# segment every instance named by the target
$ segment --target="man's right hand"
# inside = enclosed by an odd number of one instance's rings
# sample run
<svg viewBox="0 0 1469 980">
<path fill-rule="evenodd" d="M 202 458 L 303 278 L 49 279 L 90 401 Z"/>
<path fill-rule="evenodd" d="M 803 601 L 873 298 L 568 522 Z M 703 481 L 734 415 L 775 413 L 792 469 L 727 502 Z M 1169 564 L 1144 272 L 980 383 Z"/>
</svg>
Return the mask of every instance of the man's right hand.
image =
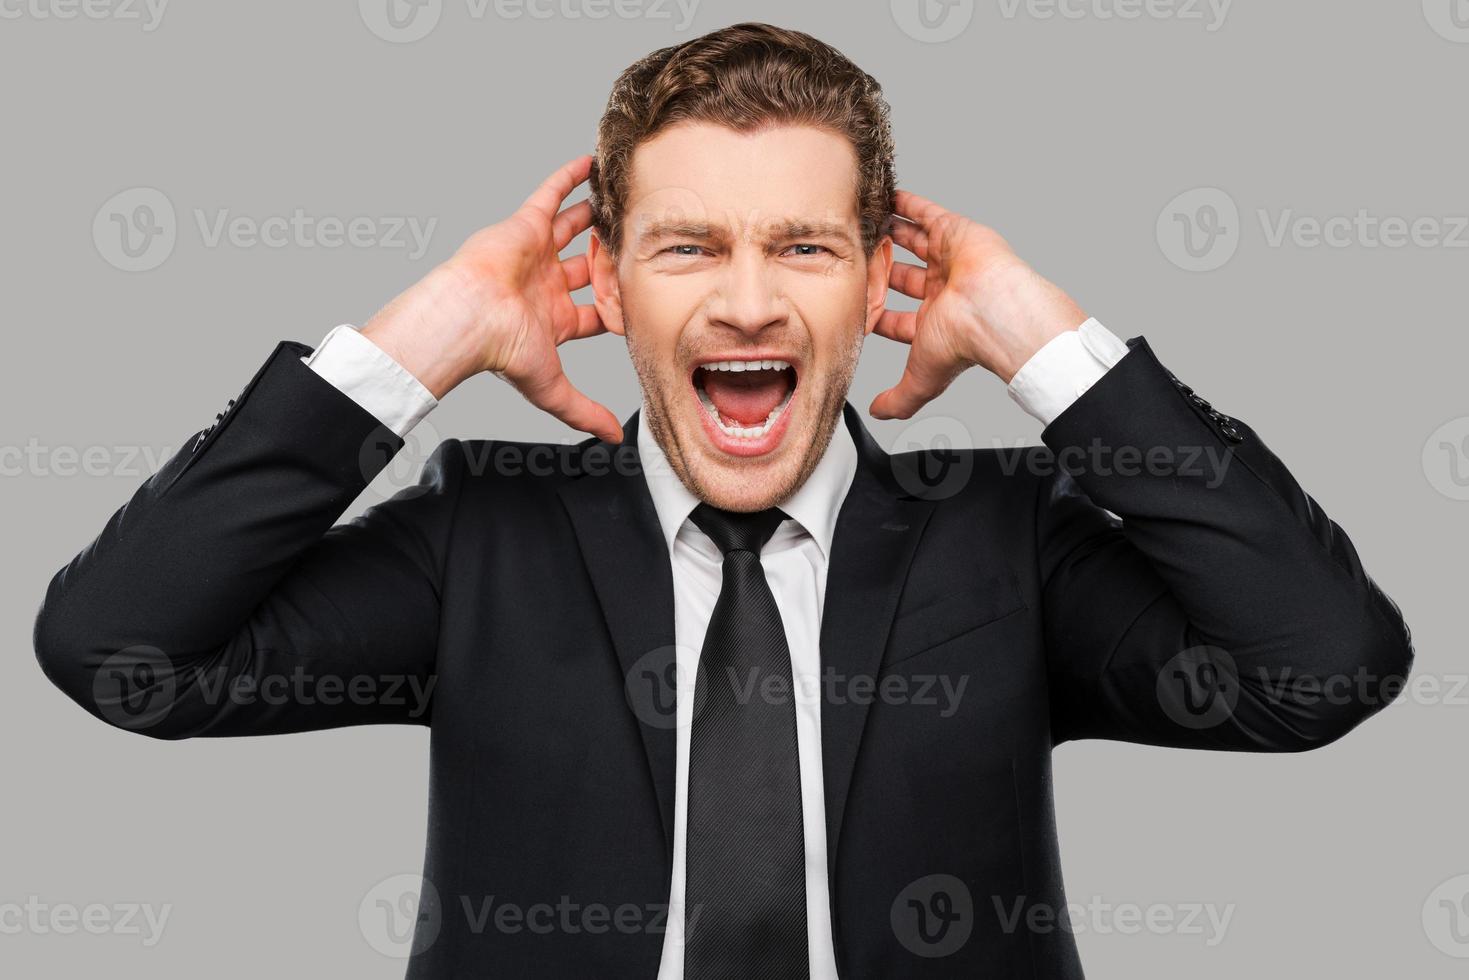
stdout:
<svg viewBox="0 0 1469 980">
<path fill-rule="evenodd" d="M 570 293 L 591 281 L 586 254 L 559 259 L 559 252 L 592 224 L 591 206 L 586 200 L 558 211 L 571 192 L 588 178 L 592 157 L 584 154 L 555 171 L 510 217 L 471 236 L 453 256 L 381 309 L 361 332 L 411 372 L 438 399 L 466 379 L 486 370 L 508 381 L 533 404 L 575 428 L 615 443 L 621 441 L 623 429 L 613 413 L 575 388 L 565 374 L 556 347 L 565 342 L 606 332 L 594 306 L 575 304 Z"/>
</svg>

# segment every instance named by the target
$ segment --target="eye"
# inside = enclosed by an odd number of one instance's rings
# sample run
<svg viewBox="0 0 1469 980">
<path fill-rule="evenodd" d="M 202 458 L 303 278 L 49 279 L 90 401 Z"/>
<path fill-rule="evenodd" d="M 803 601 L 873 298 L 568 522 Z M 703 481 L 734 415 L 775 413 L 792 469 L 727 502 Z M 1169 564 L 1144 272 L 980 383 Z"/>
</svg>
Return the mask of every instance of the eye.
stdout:
<svg viewBox="0 0 1469 980">
<path fill-rule="evenodd" d="M 825 246 L 809 243 L 800 243 L 789 247 L 787 251 L 796 250 L 794 254 L 801 256 L 814 256 L 830 252 Z"/>
<path fill-rule="evenodd" d="M 682 243 L 670 246 L 664 249 L 663 252 L 676 255 L 694 257 L 703 253 L 703 247 L 695 244 Z"/>
</svg>

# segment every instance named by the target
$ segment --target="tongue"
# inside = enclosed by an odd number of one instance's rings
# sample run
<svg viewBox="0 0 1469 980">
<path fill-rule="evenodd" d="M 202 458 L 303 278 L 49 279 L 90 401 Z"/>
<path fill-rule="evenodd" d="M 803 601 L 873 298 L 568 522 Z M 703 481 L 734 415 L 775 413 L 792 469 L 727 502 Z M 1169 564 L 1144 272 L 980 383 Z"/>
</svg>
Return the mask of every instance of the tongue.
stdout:
<svg viewBox="0 0 1469 980">
<path fill-rule="evenodd" d="M 788 387 L 786 370 L 758 370 L 740 372 L 718 371 L 702 371 L 703 388 L 724 419 L 745 426 L 761 425 L 784 397 Z"/>
</svg>

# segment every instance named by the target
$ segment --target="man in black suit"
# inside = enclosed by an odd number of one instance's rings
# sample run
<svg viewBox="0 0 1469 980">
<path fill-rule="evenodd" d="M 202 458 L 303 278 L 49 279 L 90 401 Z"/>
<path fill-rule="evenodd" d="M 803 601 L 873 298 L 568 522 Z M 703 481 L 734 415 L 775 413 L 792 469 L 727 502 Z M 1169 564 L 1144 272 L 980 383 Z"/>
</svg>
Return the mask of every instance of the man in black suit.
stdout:
<svg viewBox="0 0 1469 980">
<path fill-rule="evenodd" d="M 984 227 L 894 186 L 886 107 L 872 78 L 815 38 L 762 25 L 738 25 L 650 55 L 619 78 L 599 131 L 597 153 L 560 168 L 507 220 L 483 231 L 359 330 L 338 326 L 317 349 L 283 341 L 219 418 L 162 467 L 52 581 L 35 625 L 36 655 L 56 686 L 108 723 L 160 738 L 280 733 L 377 722 L 432 726 L 426 897 L 408 975 L 591 977 L 1080 977 L 1070 932 L 1032 927 L 1065 909 L 1050 789 L 1050 751 L 1066 739 L 1099 738 L 1222 750 L 1300 751 L 1331 743 L 1379 708 L 1413 659 L 1407 628 L 1346 539 L 1248 425 L 1215 409 L 1164 368 L 1141 337 L 1124 345 Z M 911 345 L 904 376 L 870 406 L 877 418 L 908 418 L 972 365 L 994 373 L 1045 426 L 1040 448 L 885 454 L 845 398 L 867 333 Z M 423 415 L 460 382 L 488 370 L 590 438 L 573 446 L 453 438 L 437 446 L 418 483 L 345 525 L 333 526 Z M 625 337 L 642 386 L 642 408 L 623 423 L 571 386 L 555 353 L 560 343 L 609 331 Z M 915 312 L 885 310 L 888 288 L 922 301 Z M 587 254 L 561 259 L 559 251 L 594 226 Z M 569 293 L 590 284 L 596 302 L 578 307 Z M 895 241 L 925 264 L 894 262 Z M 591 199 L 561 207 L 589 179 Z"/>
</svg>

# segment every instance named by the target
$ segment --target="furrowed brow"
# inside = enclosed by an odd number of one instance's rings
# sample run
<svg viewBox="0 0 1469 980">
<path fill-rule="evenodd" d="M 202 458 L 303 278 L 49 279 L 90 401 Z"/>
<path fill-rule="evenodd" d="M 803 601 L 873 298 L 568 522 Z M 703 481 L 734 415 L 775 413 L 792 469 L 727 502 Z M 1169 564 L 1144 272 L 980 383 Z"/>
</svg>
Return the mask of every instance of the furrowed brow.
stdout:
<svg viewBox="0 0 1469 980">
<path fill-rule="evenodd" d="M 721 237 L 723 232 L 706 222 L 681 220 L 653 220 L 639 228 L 639 238 L 646 241 L 653 241 L 669 238 L 687 238 L 701 240 L 708 240 Z"/>
<path fill-rule="evenodd" d="M 723 241 L 729 237 L 728 231 L 722 226 L 696 220 L 654 219 L 638 227 L 638 239 L 645 242 L 655 242 L 670 238 L 692 239 L 702 241 Z M 851 231 L 845 224 L 820 219 L 774 219 L 764 225 L 764 238 L 768 241 L 808 238 L 828 238 L 850 243 L 854 241 Z"/>
<path fill-rule="evenodd" d="M 784 239 L 807 238 L 834 238 L 852 242 L 851 231 L 843 224 L 825 221 L 802 219 L 792 219 L 787 221 L 773 223 L 770 229 L 772 237 Z"/>
</svg>

